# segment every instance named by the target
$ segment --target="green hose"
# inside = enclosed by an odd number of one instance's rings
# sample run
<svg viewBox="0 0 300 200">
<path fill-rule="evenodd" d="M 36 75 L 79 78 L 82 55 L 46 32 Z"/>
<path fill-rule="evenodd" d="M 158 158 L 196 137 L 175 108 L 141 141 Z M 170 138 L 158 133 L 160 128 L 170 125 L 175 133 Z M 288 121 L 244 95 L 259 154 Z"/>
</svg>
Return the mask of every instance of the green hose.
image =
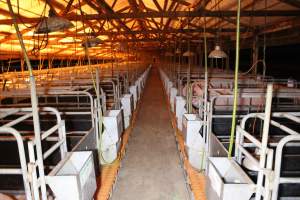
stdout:
<svg viewBox="0 0 300 200">
<path fill-rule="evenodd" d="M 230 139 L 230 143 L 228 153 L 228 158 L 231 158 L 232 154 L 235 133 L 236 121 L 237 102 L 238 88 L 238 78 L 239 64 L 239 60 L 240 42 L 240 14 L 241 4 L 241 0 L 238 0 L 237 16 L 237 20 L 236 39 L 236 51 L 235 68 L 234 87 L 234 100 L 233 104 L 232 121 Z"/>
<path fill-rule="evenodd" d="M 207 51 L 207 45 L 206 28 L 206 14 L 204 17 L 204 30 L 203 28 L 204 34 L 204 56 L 205 74 L 205 78 L 204 95 L 204 105 L 203 103 L 204 108 L 203 121 L 205 122 L 203 128 L 203 137 L 205 134 L 206 140 L 206 142 L 208 142 L 207 123 L 207 108 L 208 84 L 208 68 Z M 204 150 L 201 156 L 201 168 L 202 170 L 204 165 L 205 159 L 205 152 L 206 148 L 204 148 Z"/>
</svg>

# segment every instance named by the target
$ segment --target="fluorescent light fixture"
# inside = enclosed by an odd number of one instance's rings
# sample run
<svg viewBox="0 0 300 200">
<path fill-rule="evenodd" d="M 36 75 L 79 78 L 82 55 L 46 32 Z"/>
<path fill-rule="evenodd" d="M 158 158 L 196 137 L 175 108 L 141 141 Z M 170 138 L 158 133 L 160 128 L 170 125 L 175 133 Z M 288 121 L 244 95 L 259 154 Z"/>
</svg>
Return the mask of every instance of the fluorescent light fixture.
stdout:
<svg viewBox="0 0 300 200">
<path fill-rule="evenodd" d="M 222 51 L 220 46 L 218 45 L 216 45 L 214 50 L 210 52 L 209 56 L 207 57 L 212 58 L 227 58 L 227 54 L 223 51 Z"/>
</svg>

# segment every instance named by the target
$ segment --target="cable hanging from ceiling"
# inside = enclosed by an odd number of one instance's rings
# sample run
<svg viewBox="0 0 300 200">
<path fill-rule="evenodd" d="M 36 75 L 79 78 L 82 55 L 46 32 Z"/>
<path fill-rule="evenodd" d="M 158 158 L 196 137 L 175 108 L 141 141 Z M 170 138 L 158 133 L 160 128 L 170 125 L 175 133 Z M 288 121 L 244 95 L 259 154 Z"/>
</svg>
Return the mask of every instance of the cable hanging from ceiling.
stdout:
<svg viewBox="0 0 300 200">
<path fill-rule="evenodd" d="M 35 29 L 33 33 L 33 40 L 34 42 L 32 51 L 31 49 L 31 54 L 37 56 L 40 51 L 46 48 L 48 44 L 49 38 L 48 34 L 53 32 L 62 31 L 69 29 L 74 27 L 74 25 L 68 20 L 58 15 L 54 9 L 49 5 L 50 9 L 49 10 L 48 17 L 46 17 L 46 8 L 48 4 L 45 0 L 45 5 L 42 13 L 41 14 L 39 22 L 33 26 Z"/>
<path fill-rule="evenodd" d="M 35 56 L 38 56 L 41 50 L 45 49 L 47 47 L 49 38 L 48 35 L 48 33 L 44 34 L 37 34 L 36 31 L 34 31 L 32 36 L 33 40 L 33 47 L 30 53 Z M 34 28 L 36 29 L 41 22 L 42 22 L 45 17 L 46 13 L 47 2 L 45 2 L 43 10 L 39 18 L 39 22 L 30 28 Z M 18 18 L 21 19 L 21 17 Z M 19 13 L 19 8 L 18 10 Z M 19 7 L 19 5 L 17 6 Z M 28 26 L 27 28 L 29 28 Z"/>
<path fill-rule="evenodd" d="M 263 79 L 265 77 L 267 65 L 266 64 L 266 41 L 266 32 L 264 32 L 263 35 L 263 53 L 262 58 L 259 58 L 259 47 L 260 48 L 258 43 L 259 41 L 259 35 L 254 35 L 253 42 L 255 42 L 255 47 L 254 47 L 253 46 L 253 51 L 257 51 L 254 48 L 257 48 L 258 48 L 257 52 L 253 52 L 253 54 L 257 54 L 250 67 L 246 72 L 245 72 L 241 74 L 246 75 L 252 72 L 253 73 L 256 75 L 257 73 L 257 68 L 258 66 L 262 66 L 262 75 Z M 253 25 L 253 15 L 251 15 L 249 22 L 247 33 L 249 30 L 251 26 L 252 23 Z M 267 17 L 265 14 L 264 19 L 264 29 L 266 29 L 267 25 Z M 267 0 L 264 0 L 264 10 L 267 10 Z M 255 1 L 252 5 L 252 11 L 256 10 L 255 9 Z M 254 29 L 254 34 L 258 34 L 257 33 Z M 258 38 L 256 41 L 256 37 Z M 260 64 L 262 65 L 257 65 Z"/>
<path fill-rule="evenodd" d="M 216 39 L 215 46 L 213 52 L 212 50 L 208 56 L 209 58 L 213 58 L 218 59 L 227 58 L 227 54 L 221 49 L 220 34 L 222 30 L 221 23 L 222 15 L 221 17 L 221 12 L 218 13 L 220 13 L 219 20 L 216 20 L 217 23 L 216 23 L 218 27 L 217 26 Z M 220 3 L 216 0 L 215 2 L 216 8 L 219 12 L 220 10 Z"/>
<path fill-rule="evenodd" d="M 43 20 L 43 16 L 45 16 L 47 4 L 47 3 L 45 0 L 44 6 L 42 12 L 39 16 L 39 18 L 38 22 L 30 26 L 26 25 L 28 24 L 24 22 L 22 17 L 20 13 L 20 5 L 19 1 L 21 0 L 17 0 L 17 13 L 16 18 L 18 18 L 24 27 L 28 28 L 29 29 L 36 28 L 39 23 Z M 27 11 L 29 10 L 24 10 Z"/>
</svg>

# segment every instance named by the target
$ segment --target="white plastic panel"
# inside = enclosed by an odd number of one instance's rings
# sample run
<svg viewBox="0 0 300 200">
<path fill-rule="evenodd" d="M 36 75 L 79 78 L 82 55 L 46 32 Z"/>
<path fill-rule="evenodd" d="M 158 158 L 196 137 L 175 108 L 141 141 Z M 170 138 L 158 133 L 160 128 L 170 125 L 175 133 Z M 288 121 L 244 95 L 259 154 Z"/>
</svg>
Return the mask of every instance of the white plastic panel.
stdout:
<svg viewBox="0 0 300 200">
<path fill-rule="evenodd" d="M 131 122 L 131 115 L 129 116 L 124 116 L 124 125 L 125 129 L 129 127 Z"/>
<path fill-rule="evenodd" d="M 133 95 L 134 105 L 134 109 L 136 109 L 138 97 L 138 90 L 136 85 L 131 86 L 129 87 L 130 93 L 131 94 Z"/>
<path fill-rule="evenodd" d="M 123 131 L 123 125 L 122 114 L 121 110 L 109 110 L 105 115 L 103 118 L 104 130 L 102 134 L 102 138 L 101 149 L 104 150 L 108 147 L 107 146 L 114 144 L 118 142 L 121 135 Z"/>
<path fill-rule="evenodd" d="M 174 110 L 175 106 L 175 100 L 177 93 L 178 92 L 176 88 L 172 87 L 170 91 L 170 97 L 169 101 L 170 99 L 171 111 L 174 112 L 175 108 Z"/>
<path fill-rule="evenodd" d="M 182 122 L 183 114 L 185 114 L 187 112 L 185 108 L 186 102 L 186 101 L 183 97 L 179 96 L 177 96 L 175 102 L 175 110 L 177 121 L 177 125 L 179 130 L 182 130 Z"/>
<path fill-rule="evenodd" d="M 123 107 L 123 112 L 124 116 L 130 116 L 132 113 L 134 108 L 133 107 L 133 95 L 131 94 L 125 94 L 121 99 L 122 109 Z"/>
<path fill-rule="evenodd" d="M 166 92 L 167 90 L 167 96 L 170 97 L 170 93 L 172 86 L 173 88 L 173 83 L 170 81 L 167 82 L 167 87 Z"/>
<path fill-rule="evenodd" d="M 187 146 L 185 146 L 185 148 L 189 162 L 191 165 L 193 167 L 198 170 L 202 170 L 205 169 L 206 165 L 206 155 L 204 150 L 196 150 Z"/>
<path fill-rule="evenodd" d="M 185 114 L 183 115 L 182 126 L 182 133 L 184 138 L 185 144 L 186 145 L 189 147 L 199 151 L 204 149 L 205 147 L 205 142 L 203 138 L 200 133 L 203 123 L 200 119 L 198 115 L 194 114 Z"/>
<path fill-rule="evenodd" d="M 109 129 L 115 132 L 116 130 L 118 138 L 120 137 L 123 131 L 122 114 L 122 110 L 109 110 L 104 117 L 104 125 L 106 129 Z M 111 123 L 112 126 L 105 126 L 106 124 L 106 120 Z"/>
</svg>

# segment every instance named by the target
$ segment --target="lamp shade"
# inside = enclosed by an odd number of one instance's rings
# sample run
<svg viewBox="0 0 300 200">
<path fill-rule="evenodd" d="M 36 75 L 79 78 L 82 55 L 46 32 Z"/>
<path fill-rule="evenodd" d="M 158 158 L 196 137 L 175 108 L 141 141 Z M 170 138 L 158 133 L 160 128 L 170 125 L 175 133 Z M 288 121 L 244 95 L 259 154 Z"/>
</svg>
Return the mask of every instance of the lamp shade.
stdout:
<svg viewBox="0 0 300 200">
<path fill-rule="evenodd" d="M 178 47 L 175 52 L 175 54 L 181 54 L 181 51 Z"/>
<path fill-rule="evenodd" d="M 59 31 L 63 31 L 70 28 L 74 27 L 74 25 L 68 20 L 62 17 L 56 16 L 53 11 L 52 12 L 50 8 L 49 15 L 49 17 L 45 17 L 37 26 L 35 33 L 40 34 L 54 32 Z"/>
<path fill-rule="evenodd" d="M 82 45 L 84 47 L 94 47 L 104 42 L 100 39 L 96 37 L 94 38 L 90 38 L 83 42 Z"/>
<path fill-rule="evenodd" d="M 169 52 L 168 52 L 167 53 L 166 51 L 165 56 L 170 56 L 168 57 L 173 56 L 173 53 Z"/>
<path fill-rule="evenodd" d="M 183 53 L 184 58 L 185 57 L 190 57 L 195 56 L 195 53 L 189 50 Z"/>
<path fill-rule="evenodd" d="M 209 56 L 207 57 L 212 58 L 227 58 L 227 54 L 223 51 L 222 51 L 220 46 L 218 45 L 216 45 L 214 50 L 210 52 Z"/>
</svg>

